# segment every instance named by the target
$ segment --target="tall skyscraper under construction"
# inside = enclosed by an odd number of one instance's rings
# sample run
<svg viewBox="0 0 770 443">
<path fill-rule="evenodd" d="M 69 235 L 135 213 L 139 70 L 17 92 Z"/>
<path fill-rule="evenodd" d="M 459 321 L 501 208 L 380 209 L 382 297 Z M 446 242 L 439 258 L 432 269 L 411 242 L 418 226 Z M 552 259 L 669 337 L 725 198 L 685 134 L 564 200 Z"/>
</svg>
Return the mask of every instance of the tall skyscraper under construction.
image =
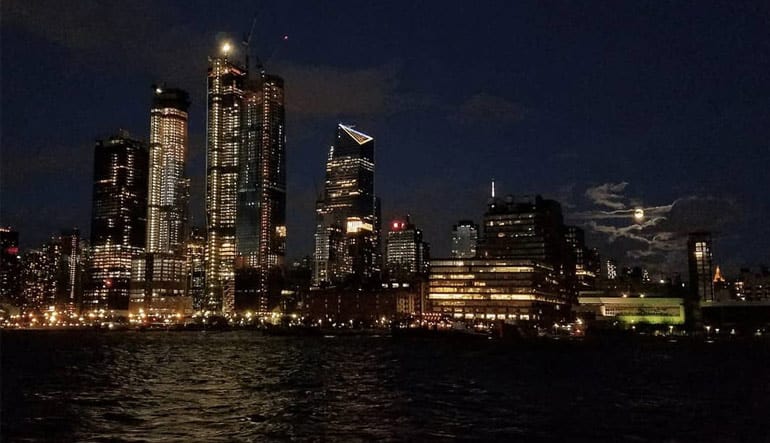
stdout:
<svg viewBox="0 0 770 443">
<path fill-rule="evenodd" d="M 236 228 L 237 257 L 236 262 L 236 310 L 248 309 L 264 312 L 268 309 L 268 297 L 271 292 L 273 276 L 280 273 L 285 264 L 286 224 L 286 190 L 285 119 L 283 78 L 261 72 L 247 80 L 243 98 L 242 132 L 241 147 L 239 153 Z"/>
<path fill-rule="evenodd" d="M 207 225 L 206 256 L 205 262 L 206 286 L 203 309 L 228 312 L 238 309 L 266 310 L 271 276 L 280 272 L 284 264 L 286 237 L 286 181 L 284 84 L 281 78 L 256 69 L 249 75 L 248 60 L 242 65 L 230 58 L 232 47 L 225 43 L 219 56 L 210 59 L 208 76 L 207 189 L 206 199 Z"/>
<path fill-rule="evenodd" d="M 235 285 L 234 264 L 236 253 L 236 225 L 238 174 L 238 156 L 241 143 L 241 123 L 243 108 L 244 83 L 246 78 L 246 69 L 228 56 L 232 48 L 225 43 L 219 55 L 209 59 L 208 78 L 207 119 L 207 172 L 206 195 L 206 227 L 207 231 L 205 257 L 205 270 L 206 288 L 202 310 L 231 312 L 234 308 Z"/>
<path fill-rule="evenodd" d="M 339 124 L 336 131 L 335 143 L 330 148 L 327 158 L 325 188 L 323 194 L 317 203 L 317 222 L 315 240 L 313 284 L 318 285 L 342 283 L 346 281 L 360 284 L 379 274 L 381 257 L 379 239 L 379 202 L 375 195 L 374 176 L 375 159 L 374 152 L 375 145 L 374 138 L 347 125 Z"/>
</svg>

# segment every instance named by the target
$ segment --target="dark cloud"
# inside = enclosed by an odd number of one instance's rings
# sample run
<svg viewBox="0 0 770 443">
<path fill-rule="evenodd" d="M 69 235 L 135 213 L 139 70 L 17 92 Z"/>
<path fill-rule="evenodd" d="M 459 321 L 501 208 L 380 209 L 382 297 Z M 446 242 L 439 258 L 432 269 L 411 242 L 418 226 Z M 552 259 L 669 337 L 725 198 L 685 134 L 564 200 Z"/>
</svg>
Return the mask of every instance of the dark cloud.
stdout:
<svg viewBox="0 0 770 443">
<path fill-rule="evenodd" d="M 462 103 L 451 116 L 455 120 L 467 124 L 476 123 L 480 121 L 485 122 L 514 123 L 519 122 L 524 119 L 529 112 L 527 108 L 519 104 L 504 98 L 486 93 L 478 93 L 471 96 Z"/>
<path fill-rule="evenodd" d="M 589 188 L 585 191 L 585 196 L 591 200 L 595 204 L 608 207 L 614 209 L 626 209 L 626 204 L 621 201 L 623 197 L 622 193 L 628 184 L 627 182 L 621 182 L 619 183 L 607 183 Z"/>
<path fill-rule="evenodd" d="M 356 69 L 347 69 L 330 66 L 318 66 L 283 63 L 273 67 L 286 81 L 287 112 L 302 117 L 351 116 L 367 117 L 373 115 L 385 115 L 406 109 L 416 102 L 397 92 L 399 68 L 395 63 L 376 67 Z"/>
</svg>

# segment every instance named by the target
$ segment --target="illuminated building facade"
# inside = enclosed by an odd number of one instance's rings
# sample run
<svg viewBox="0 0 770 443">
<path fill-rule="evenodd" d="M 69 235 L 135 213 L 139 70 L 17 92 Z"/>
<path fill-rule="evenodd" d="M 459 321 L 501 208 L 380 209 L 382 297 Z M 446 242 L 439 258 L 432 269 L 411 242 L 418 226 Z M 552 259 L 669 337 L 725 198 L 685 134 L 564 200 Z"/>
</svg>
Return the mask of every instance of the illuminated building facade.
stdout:
<svg viewBox="0 0 770 443">
<path fill-rule="evenodd" d="M 712 243 L 711 234 L 707 232 L 695 232 L 688 235 L 688 257 L 690 284 L 691 294 L 694 300 L 698 300 L 702 302 L 714 302 L 714 290 L 713 281 L 714 271 L 712 261 Z"/>
<path fill-rule="evenodd" d="M 385 265 L 390 279 L 394 281 L 408 281 L 417 275 L 427 273 L 429 264 L 429 245 L 423 241 L 422 231 L 412 224 L 407 215 L 406 220 L 392 220 L 387 236 Z"/>
<path fill-rule="evenodd" d="M 469 220 L 462 220 L 452 227 L 452 245 L 451 254 L 452 258 L 475 258 L 477 251 L 477 246 L 479 234 L 479 225 Z"/>
<path fill-rule="evenodd" d="M 479 248 L 478 258 L 494 258 L 528 260 L 535 260 L 553 269 L 557 278 L 560 282 L 560 289 L 565 297 L 574 298 L 574 259 L 570 247 L 565 239 L 565 230 L 560 204 L 553 200 L 543 199 L 539 196 L 517 200 L 510 195 L 502 199 L 496 198 L 491 199 L 484 217 L 483 241 Z"/>
<path fill-rule="evenodd" d="M 286 142 L 283 80 L 279 77 L 262 73 L 258 77 L 247 81 L 243 95 L 242 145 L 239 152 L 236 228 L 237 259 L 236 264 L 236 298 L 249 300 L 236 300 L 236 310 L 244 303 L 261 312 L 267 312 L 272 273 L 281 273 L 285 263 L 286 227 Z"/>
<path fill-rule="evenodd" d="M 315 238 L 313 285 L 335 284 L 344 281 L 351 281 L 355 284 L 364 284 L 379 275 L 381 258 L 379 239 L 380 223 L 379 202 L 375 195 L 374 178 L 375 159 L 374 154 L 375 143 L 374 138 L 349 126 L 338 124 L 335 142 L 330 148 L 327 159 L 325 187 L 323 195 L 317 204 L 317 222 Z"/>
<path fill-rule="evenodd" d="M 609 258 L 603 261 L 603 275 L 605 279 L 610 280 L 614 280 L 618 278 L 617 264 L 615 260 Z"/>
<path fill-rule="evenodd" d="M 18 304 L 21 300 L 21 292 L 22 282 L 20 272 L 21 260 L 19 248 L 19 233 L 10 227 L 0 227 L 0 299 L 9 300 Z"/>
<path fill-rule="evenodd" d="M 149 170 L 146 253 L 166 253 L 177 252 L 184 239 L 189 195 L 189 181 L 185 176 L 185 168 L 188 145 L 188 109 L 190 104 L 188 93 L 182 90 L 155 86 L 151 110 L 149 149 Z"/>
<path fill-rule="evenodd" d="M 129 312 L 136 314 L 140 309 L 148 313 L 159 311 L 158 305 L 164 305 L 167 299 L 173 297 L 186 297 L 187 274 L 184 252 L 189 195 L 189 180 L 185 176 L 186 157 L 188 148 L 188 109 L 190 104 L 188 94 L 183 90 L 155 86 L 150 116 L 149 173 L 148 192 L 146 252 L 132 261 L 132 267 Z"/>
<path fill-rule="evenodd" d="M 575 226 L 566 226 L 565 235 L 565 239 L 572 250 L 575 268 L 574 271 L 578 290 L 595 287 L 597 278 L 600 272 L 600 259 L 598 250 L 587 247 L 585 241 L 585 234 L 583 229 Z"/>
<path fill-rule="evenodd" d="M 192 298 L 193 308 L 196 310 L 202 310 L 205 302 L 205 256 L 206 234 L 205 230 L 194 227 L 190 229 L 188 237 L 185 243 L 185 249 L 187 290 L 187 294 Z"/>
<path fill-rule="evenodd" d="M 232 312 L 234 308 L 235 287 L 234 268 L 236 253 L 236 222 L 238 179 L 238 157 L 241 144 L 241 122 L 243 111 L 244 84 L 246 77 L 246 70 L 228 58 L 228 54 L 225 46 L 221 55 L 209 59 L 207 105 L 207 163 L 206 208 L 207 232 L 205 264 L 206 291 L 203 309 L 220 312 Z"/>
<path fill-rule="evenodd" d="M 431 260 L 429 280 L 429 298 L 431 309 L 434 313 L 446 315 L 459 319 L 508 320 L 517 320 L 541 322 L 548 322 L 559 319 L 568 312 L 566 301 L 559 293 L 559 285 L 553 268 L 540 262 L 529 260 L 479 259 L 445 259 Z"/>
<path fill-rule="evenodd" d="M 56 240 L 60 247 L 61 258 L 57 275 L 57 304 L 65 310 L 69 312 L 78 312 L 82 296 L 83 282 L 83 249 L 79 229 L 74 229 L 62 231 Z"/>
<path fill-rule="evenodd" d="M 148 182 L 148 150 L 145 144 L 129 137 L 128 132 L 122 131 L 117 135 L 97 142 L 95 150 L 93 198 L 91 228 L 91 254 L 89 272 L 89 286 L 86 291 L 83 304 L 84 311 L 100 309 L 123 311 L 128 309 L 132 260 L 143 251 L 146 243 L 147 188 Z"/>
<path fill-rule="evenodd" d="M 22 305 L 27 311 L 36 310 L 45 310 L 56 305 L 57 297 L 57 276 L 61 266 L 62 259 L 61 246 L 58 242 L 52 240 L 44 243 L 40 248 L 28 251 L 23 254 L 21 274 L 23 280 Z"/>
<path fill-rule="evenodd" d="M 543 324 L 568 318 L 570 305 L 575 295 L 571 275 L 574 279 L 574 262 L 571 251 L 565 239 L 561 208 L 557 202 L 538 197 L 517 201 L 511 196 L 501 199 L 493 196 L 489 201 L 488 209 L 484 216 L 484 231 L 475 259 L 431 260 L 428 297 L 433 312 L 462 319 L 511 320 L 533 321 Z"/>
</svg>

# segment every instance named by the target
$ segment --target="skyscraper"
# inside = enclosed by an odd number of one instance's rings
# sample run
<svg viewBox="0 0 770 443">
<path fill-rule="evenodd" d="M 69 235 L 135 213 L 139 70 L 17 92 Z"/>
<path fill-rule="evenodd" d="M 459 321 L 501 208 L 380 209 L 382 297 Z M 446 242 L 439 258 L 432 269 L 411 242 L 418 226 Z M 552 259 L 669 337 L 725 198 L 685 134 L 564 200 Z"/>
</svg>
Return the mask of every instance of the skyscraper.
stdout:
<svg viewBox="0 0 770 443">
<path fill-rule="evenodd" d="M 60 251 L 62 256 L 60 267 L 57 274 L 57 303 L 67 311 L 72 312 L 78 312 L 82 294 L 82 289 L 83 251 L 80 233 L 78 229 L 74 229 L 62 231 L 57 240 L 61 247 Z"/>
<path fill-rule="evenodd" d="M 452 258 L 472 258 L 476 256 L 478 239 L 479 228 L 477 224 L 467 220 L 462 220 L 452 227 L 452 247 L 451 254 Z"/>
<path fill-rule="evenodd" d="M 188 94 L 183 90 L 155 86 L 150 114 L 150 127 L 147 235 L 145 253 L 134 258 L 132 265 L 130 304 L 129 308 L 132 313 L 138 313 L 141 309 L 150 314 L 168 314 L 177 308 L 183 311 L 192 310 L 191 300 L 181 298 L 186 295 L 187 273 L 185 269 L 184 245 L 189 199 L 189 181 L 185 176 L 186 155 L 188 148 L 188 109 L 190 104 Z"/>
<path fill-rule="evenodd" d="M 188 238 L 185 244 L 186 251 L 185 253 L 187 277 L 187 294 L 192 298 L 193 308 L 196 310 L 203 310 L 205 301 L 205 251 L 206 239 L 205 230 L 194 227 L 190 229 Z"/>
<path fill-rule="evenodd" d="M 705 302 L 710 302 L 714 301 L 714 292 L 713 281 L 714 271 L 712 261 L 712 241 L 710 232 L 695 232 L 688 235 L 688 257 L 690 284 L 690 289 L 694 300 Z"/>
<path fill-rule="evenodd" d="M 177 252 L 184 239 L 189 189 L 189 182 L 185 177 L 185 160 L 188 149 L 188 119 L 189 97 L 187 92 L 179 89 L 155 87 L 151 110 L 149 153 L 149 170 L 146 253 L 168 253 Z"/>
<path fill-rule="evenodd" d="M 285 121 L 283 80 L 279 77 L 262 72 L 255 78 L 251 78 L 246 82 L 243 98 L 242 131 L 242 145 L 239 151 L 236 229 L 237 258 L 236 265 L 236 299 L 245 297 L 249 300 L 236 300 L 236 306 L 248 306 L 262 312 L 267 311 L 271 272 L 280 272 L 284 265 L 286 237 L 286 188 Z"/>
<path fill-rule="evenodd" d="M 146 237 L 148 150 L 144 144 L 131 138 L 125 130 L 120 133 L 105 140 L 97 141 L 95 149 L 93 199 L 91 229 L 91 241 L 92 253 L 90 269 L 90 286 L 85 295 L 84 310 L 97 309 L 128 310 L 129 288 L 132 259 L 144 250 Z"/>
<path fill-rule="evenodd" d="M 374 138 L 347 125 L 339 124 L 336 131 L 335 143 L 330 148 L 327 158 L 325 188 L 323 194 L 317 203 L 317 222 L 315 240 L 313 284 L 318 285 L 352 280 L 353 284 L 360 285 L 378 274 L 380 270 L 379 233 L 379 206 L 374 187 Z"/>
<path fill-rule="evenodd" d="M 390 225 L 390 229 L 387 235 L 386 252 L 386 267 L 391 281 L 408 281 L 418 274 L 424 274 L 428 272 L 429 246 L 423 240 L 423 232 L 410 222 L 409 215 L 405 220 L 394 220 Z"/>
<path fill-rule="evenodd" d="M 205 267 L 206 289 L 204 309 L 215 311 L 231 312 L 234 308 L 235 285 L 234 270 L 234 263 L 236 255 L 236 222 L 238 179 L 238 160 L 241 143 L 241 127 L 243 108 L 244 83 L 246 78 L 246 70 L 227 57 L 231 46 L 225 44 L 220 55 L 209 59 L 207 105 L 207 170 L 206 199 L 207 235 Z"/>
<path fill-rule="evenodd" d="M 8 299 L 18 304 L 21 300 L 22 281 L 20 273 L 19 233 L 10 227 L 0 227 L 0 299 Z"/>
<path fill-rule="evenodd" d="M 599 264 L 598 250 L 587 248 L 585 241 L 585 233 L 582 228 L 575 226 L 565 226 L 565 239 L 572 251 L 574 262 L 574 271 L 576 279 L 577 287 L 579 289 L 593 288 L 598 275 L 596 271 Z"/>
</svg>

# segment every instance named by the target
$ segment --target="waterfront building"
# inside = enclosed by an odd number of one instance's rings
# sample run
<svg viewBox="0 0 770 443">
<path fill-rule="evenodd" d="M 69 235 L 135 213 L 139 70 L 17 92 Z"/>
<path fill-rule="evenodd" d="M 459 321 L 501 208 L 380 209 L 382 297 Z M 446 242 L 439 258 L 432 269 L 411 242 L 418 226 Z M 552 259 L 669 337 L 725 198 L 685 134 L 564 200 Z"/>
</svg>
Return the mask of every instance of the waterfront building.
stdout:
<svg viewBox="0 0 770 443">
<path fill-rule="evenodd" d="M 79 230 L 76 228 L 62 231 L 56 240 L 60 246 L 60 250 L 61 258 L 59 262 L 59 267 L 56 278 L 57 284 L 57 289 L 56 304 L 67 312 L 74 313 L 79 311 L 82 297 L 84 265 L 83 250 L 84 250 Z"/>
<path fill-rule="evenodd" d="M 22 279 L 20 273 L 21 259 L 19 247 L 19 232 L 10 227 L 0 227 L 0 300 L 5 302 L 8 301 L 15 304 L 20 304 L 21 298 Z"/>
<path fill-rule="evenodd" d="M 187 295 L 191 297 L 194 310 L 203 310 L 205 306 L 205 256 L 206 234 L 206 230 L 196 227 L 192 227 L 185 242 L 186 278 Z"/>
<path fill-rule="evenodd" d="M 560 205 L 556 202 L 538 197 L 516 200 L 511 195 L 501 199 L 492 195 L 484 217 L 482 238 L 475 259 L 432 260 L 429 279 L 429 301 L 433 312 L 461 319 L 495 319 L 532 321 L 543 324 L 568 318 L 570 304 L 575 299 L 574 260 L 571 248 L 566 239 Z"/>
<path fill-rule="evenodd" d="M 148 183 L 148 150 L 145 144 L 130 137 L 125 130 L 118 134 L 96 143 L 94 162 L 94 179 L 91 230 L 91 252 L 89 272 L 89 284 L 84 297 L 83 306 L 85 310 L 105 310 L 128 311 L 132 259 L 144 251 L 146 240 L 147 189 Z"/>
<path fill-rule="evenodd" d="M 479 225 L 469 220 L 462 220 L 452 227 L 452 245 L 451 254 L 452 258 L 475 258 L 477 251 L 477 246 L 479 234 Z"/>
<path fill-rule="evenodd" d="M 280 290 L 277 279 L 270 277 L 282 274 L 285 267 L 286 231 L 286 141 L 283 78 L 261 72 L 255 77 L 247 80 L 243 94 L 242 135 L 238 161 L 238 182 L 236 228 L 237 255 L 235 272 L 236 310 L 241 310 L 238 306 L 248 306 L 258 312 L 267 313 L 270 296 Z"/>
<path fill-rule="evenodd" d="M 466 320 L 519 320 L 546 323 L 562 319 L 569 312 L 569 305 L 560 293 L 559 283 L 555 276 L 555 270 L 547 264 L 533 260 L 511 259 L 445 259 L 431 260 L 429 280 L 429 301 L 432 312 Z"/>
<path fill-rule="evenodd" d="M 605 291 L 581 291 L 578 299 L 579 303 L 575 310 L 580 319 L 589 323 L 598 322 L 604 322 L 608 324 L 620 323 L 616 326 L 623 328 L 630 328 L 640 325 L 663 325 L 672 326 L 685 324 L 685 306 L 683 298 L 669 295 L 664 293 L 643 295 L 633 294 L 622 296 L 618 294 L 609 294 Z"/>
<path fill-rule="evenodd" d="M 566 299 L 573 300 L 575 295 L 574 288 L 575 269 L 573 253 L 565 238 L 565 228 L 560 204 L 553 200 L 544 199 L 539 196 L 516 199 L 510 195 L 503 198 L 491 198 L 484 216 L 483 240 L 479 248 L 478 258 L 496 259 L 532 260 L 543 264 L 553 270 L 555 278 L 559 281 L 559 290 Z"/>
<path fill-rule="evenodd" d="M 374 176 L 375 159 L 374 154 L 375 142 L 374 138 L 347 125 L 339 124 L 336 131 L 335 143 L 330 147 L 327 159 L 324 193 L 317 203 L 317 218 L 313 270 L 313 282 L 315 286 L 345 282 L 355 285 L 361 285 L 379 277 L 381 257 L 379 238 L 380 227 L 379 202 L 375 195 Z"/>
<path fill-rule="evenodd" d="M 614 259 L 608 258 L 602 262 L 603 266 L 602 273 L 603 271 L 603 277 L 608 280 L 614 280 L 618 278 L 618 274 L 617 263 Z"/>
<path fill-rule="evenodd" d="M 600 265 L 600 260 L 598 250 L 587 248 L 585 241 L 585 234 L 583 229 L 575 226 L 566 226 L 565 233 L 565 238 L 573 253 L 575 269 L 574 270 L 577 287 L 578 290 L 595 287 L 596 281 L 599 274 L 597 269 Z"/>
<path fill-rule="evenodd" d="M 209 58 L 207 90 L 207 139 L 206 226 L 207 230 L 205 268 L 206 287 L 204 304 L 204 309 L 219 312 L 232 312 L 234 308 L 235 287 L 234 268 L 236 253 L 236 222 L 238 179 L 238 158 L 241 145 L 241 126 L 243 110 L 244 83 L 246 79 L 246 69 L 228 56 L 233 48 L 228 44 L 224 44 L 219 55 Z"/>
<path fill-rule="evenodd" d="M 697 232 L 689 234 L 687 246 L 691 295 L 693 299 L 703 302 L 710 302 L 714 301 L 714 291 L 713 280 L 714 272 L 712 260 L 712 243 L 711 234 L 707 232 Z"/>
<path fill-rule="evenodd" d="M 52 240 L 44 242 L 38 249 L 29 250 L 22 255 L 21 277 L 23 282 L 21 306 L 27 311 L 42 311 L 55 308 L 57 299 L 57 275 L 62 263 L 61 245 L 57 242 Z"/>
</svg>

